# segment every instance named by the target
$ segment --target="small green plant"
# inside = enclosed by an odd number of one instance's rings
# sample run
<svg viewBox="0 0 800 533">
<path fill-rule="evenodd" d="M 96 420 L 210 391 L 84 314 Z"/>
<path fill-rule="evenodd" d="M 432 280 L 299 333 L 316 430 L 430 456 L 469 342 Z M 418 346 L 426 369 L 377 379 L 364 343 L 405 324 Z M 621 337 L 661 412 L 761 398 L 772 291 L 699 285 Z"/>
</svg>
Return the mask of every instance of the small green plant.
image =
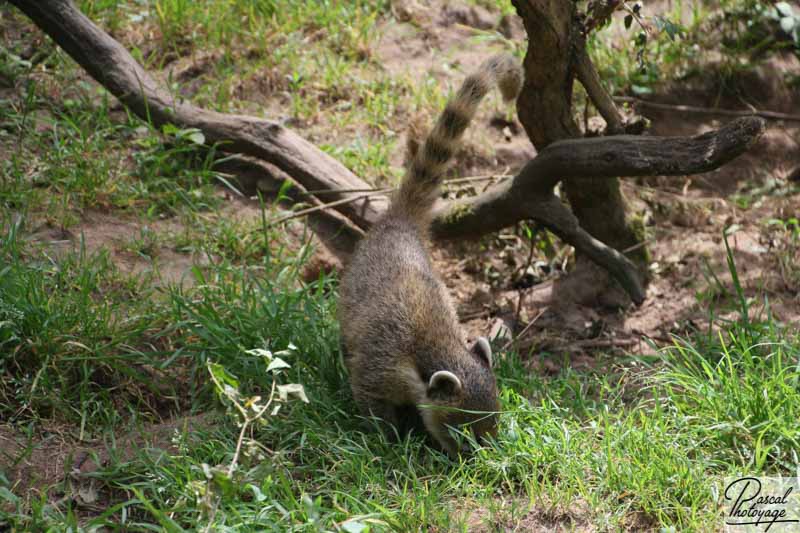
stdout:
<svg viewBox="0 0 800 533">
<path fill-rule="evenodd" d="M 263 399 L 260 395 L 246 396 L 241 392 L 239 380 L 220 364 L 209 361 L 207 367 L 219 398 L 236 419 L 240 430 L 233 455 L 228 465 L 212 467 L 205 463 L 201 466 L 208 481 L 202 491 L 198 487 L 198 493 L 208 514 L 206 531 L 211 531 L 221 498 L 235 496 L 239 488 L 247 486 L 245 476 L 237 469 L 241 454 L 248 432 L 253 424 L 267 425 L 269 417 L 277 415 L 281 407 L 291 398 L 295 398 L 305 403 L 309 402 L 302 385 L 294 383 L 290 384 L 278 384 L 281 372 L 291 367 L 282 357 L 292 356 L 297 349 L 292 343 L 287 348 L 274 354 L 267 349 L 253 349 L 243 351 L 244 355 L 257 358 L 264 363 L 266 373 L 272 380 L 267 398 Z M 249 439 L 248 455 L 264 460 L 263 448 L 257 440 Z"/>
<path fill-rule="evenodd" d="M 124 248 L 131 252 L 149 260 L 154 259 L 158 253 L 159 237 L 157 233 L 151 228 L 147 226 L 140 227 L 139 234 L 134 236 L 125 244 Z"/>
<path fill-rule="evenodd" d="M 101 407 L 113 401 L 111 390 L 118 399 L 127 398 L 135 404 L 142 398 L 142 390 L 157 391 L 161 383 L 140 368 L 149 358 L 133 346 L 157 323 L 162 315 L 158 305 L 146 299 L 134 299 L 131 295 L 142 292 L 141 280 L 124 280 L 111 262 L 107 252 L 89 253 L 82 244 L 76 251 L 63 254 L 57 262 L 50 257 L 26 246 L 22 235 L 24 228 L 21 219 L 1 225 L 7 230 L 0 243 L 0 414 L 4 419 L 54 417 L 64 420 L 94 420 L 96 426 L 117 420 L 119 414 Z"/>
</svg>

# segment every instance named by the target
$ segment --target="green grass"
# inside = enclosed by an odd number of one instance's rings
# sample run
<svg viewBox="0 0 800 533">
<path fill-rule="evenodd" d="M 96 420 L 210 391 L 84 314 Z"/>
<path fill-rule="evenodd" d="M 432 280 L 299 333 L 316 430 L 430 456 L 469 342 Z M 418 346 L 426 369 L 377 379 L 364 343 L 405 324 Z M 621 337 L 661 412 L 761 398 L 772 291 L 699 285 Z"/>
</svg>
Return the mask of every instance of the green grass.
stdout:
<svg viewBox="0 0 800 533">
<path fill-rule="evenodd" d="M 392 443 L 356 416 L 338 346 L 335 276 L 304 282 L 301 274 L 310 250 L 293 235 L 263 223 L 273 215 L 269 204 L 255 220 L 233 217 L 211 164 L 215 153 L 199 146 L 197 132 L 166 128 L 159 131 L 115 108 L 113 100 L 84 81 L 77 67 L 45 41 L 34 62 L 19 59 L 26 41 L 0 51 L 0 74 L 17 88 L 0 113 L 0 215 L 0 419 L 31 439 L 14 457 L 0 456 L 0 464 L 18 464 L 56 432 L 67 446 L 81 444 L 111 455 L 98 469 L 25 493 L 0 469 L 0 527 L 20 531 L 83 529 L 289 531 L 470 531 L 479 523 L 491 530 L 508 530 L 531 513 L 608 530 L 630 527 L 699 530 L 718 529 L 717 485 L 726 474 L 795 474 L 800 444 L 800 343 L 798 332 L 767 313 L 757 316 L 739 284 L 714 286 L 707 296 L 719 314 L 732 301 L 739 317 L 686 337 L 643 358 L 601 358 L 597 370 L 540 375 L 529 367 L 536 357 L 568 360 L 568 354 L 501 353 L 497 355 L 503 414 L 497 441 L 455 461 L 436 451 L 418 434 Z M 212 55 L 189 99 L 217 110 L 252 109 L 249 84 L 256 84 L 285 118 L 307 126 L 313 141 L 375 185 L 394 182 L 399 174 L 389 159 L 411 114 L 433 115 L 449 90 L 432 76 L 412 80 L 387 74 L 375 60 L 375 22 L 391 17 L 388 2 L 253 0 L 82 1 L 80 5 L 154 70 L 203 51 Z M 658 41 L 650 51 L 659 73 L 637 71 L 634 55 L 617 53 L 597 40 L 591 46 L 614 92 L 689 73 L 696 58 L 688 45 Z M 122 253 L 154 266 L 168 252 L 198 259 L 186 284 L 164 283 L 154 274 L 132 274 L 113 262 Z M 135 230 L 98 250 L 81 241 L 79 229 L 100 212 L 127 221 Z M 242 417 L 232 401 L 264 405 L 274 385 L 302 384 L 310 402 L 282 401 L 242 428 Z M 786 246 L 778 267 L 796 287 L 797 220 L 769 221 L 775 240 Z M 149 432 L 164 418 L 176 427 L 158 449 L 144 449 L 124 436 Z M 65 251 L 34 238 L 42 228 L 75 231 L 77 247 Z M 275 371 L 253 348 L 277 353 L 291 367 Z M 694 40 L 710 22 L 709 13 L 698 10 L 688 31 Z M 475 4 L 511 11 L 508 1 L 473 0 Z M 187 431 L 182 421 L 196 414 L 202 421 Z M 215 387 L 211 372 L 231 389 Z"/>
<path fill-rule="evenodd" d="M 296 282 L 303 256 L 271 255 L 245 269 L 223 262 L 204 274 L 197 270 L 197 285 L 191 289 L 171 289 L 159 301 L 108 291 L 109 281 L 103 258 L 77 257 L 60 262 L 58 269 L 22 264 L 15 229 L 3 245 L 8 264 L 2 275 L 3 345 L 3 390 L 5 409 L 27 407 L 20 420 L 52 416 L 57 404 L 70 408 L 59 415 L 99 435 L 124 425 L 125 414 L 115 412 L 120 392 L 145 389 L 152 368 L 174 381 L 187 397 L 172 408 L 209 411 L 215 402 L 206 367 L 209 362 L 221 365 L 244 397 L 268 394 L 271 379 L 260 358 L 244 352 L 252 347 L 280 351 L 293 344 L 297 349 L 284 357 L 291 366 L 279 379 L 304 384 L 310 404 L 291 403 L 246 434 L 244 451 L 230 480 L 224 472 L 231 461 L 239 434 L 235 413 L 215 415 L 206 427 L 173 437 L 179 454 L 147 449 L 129 459 L 116 461 L 90 475 L 101 494 L 118 504 L 107 513 L 78 522 L 78 509 L 5 495 L 14 504 L 4 520 L 23 531 L 79 523 L 84 527 L 123 523 L 134 531 L 154 523 L 168 529 L 204 527 L 210 518 L 217 529 L 319 530 L 368 525 L 375 530 L 466 529 L 466 518 L 453 512 L 463 502 L 485 509 L 488 522 L 510 518 L 492 504 L 499 497 L 516 499 L 524 516 L 529 498 L 547 507 L 581 506 L 590 522 L 618 527 L 635 514 L 648 524 L 690 529 L 712 528 L 717 518 L 713 487 L 722 476 L 733 473 L 790 474 L 797 463 L 800 343 L 773 320 L 742 319 L 722 326 L 719 332 L 679 341 L 650 358 L 618 363 L 605 372 L 563 371 L 552 379 L 531 375 L 516 353 L 501 354 L 498 372 L 502 394 L 501 431 L 495 443 L 455 462 L 433 450 L 417 435 L 392 444 L 355 416 L 338 350 L 333 279 L 322 278 L 308 285 Z M 130 410 L 145 410 L 143 400 L 129 394 L 122 403 Z M 126 304 L 126 321 L 112 318 Z M 124 385 L 107 381 L 113 376 L 124 378 Z"/>
<path fill-rule="evenodd" d="M 149 338 L 155 328 L 163 327 L 151 301 L 135 298 L 148 280 L 126 279 L 119 276 L 107 253 L 88 254 L 84 248 L 55 259 L 45 254 L 31 254 L 21 242 L 21 224 L 6 221 L 0 257 L 0 361 L 4 382 L 0 390 L 0 412 L 6 420 L 46 418 L 68 419 L 80 423 L 82 434 L 87 420 L 93 420 L 92 427 L 105 425 L 102 421 L 115 422 L 127 413 L 118 413 L 113 410 L 115 399 L 123 399 L 126 408 L 149 410 L 145 396 L 160 395 L 159 382 L 143 368 L 152 362 L 150 357 L 132 346 L 135 341 Z"/>
<path fill-rule="evenodd" d="M 388 11 L 388 3 L 384 0 L 360 0 L 349 2 L 342 1 L 316 0 L 300 3 L 289 0 L 208 0 L 200 3 L 187 0 L 150 0 L 134 3 L 121 0 L 84 0 L 79 3 L 82 10 L 94 19 L 101 21 L 113 30 L 124 30 L 126 20 L 139 24 L 152 24 L 158 35 L 159 60 L 173 59 L 197 47 L 223 47 L 229 50 L 243 43 L 265 52 L 271 51 L 272 45 L 295 33 L 319 33 L 326 44 L 344 56 L 358 57 L 365 52 L 365 47 L 374 37 L 371 31 L 376 18 Z"/>
<path fill-rule="evenodd" d="M 104 94 L 98 105 L 87 100 L 64 100 L 58 108 L 39 94 L 35 84 L 31 84 L 26 100 L 6 112 L 9 158 L 3 162 L 3 173 L 0 179 L 0 201 L 5 208 L 23 212 L 31 210 L 43 215 L 51 225 L 67 228 L 79 222 L 81 212 L 88 210 L 125 209 L 151 217 L 170 216 L 217 207 L 219 202 L 212 184 L 219 183 L 218 176 L 210 170 L 215 157 L 214 150 L 199 150 L 192 130 L 183 131 L 169 126 L 159 132 L 124 114 L 121 122 L 110 114 L 108 96 Z"/>
</svg>

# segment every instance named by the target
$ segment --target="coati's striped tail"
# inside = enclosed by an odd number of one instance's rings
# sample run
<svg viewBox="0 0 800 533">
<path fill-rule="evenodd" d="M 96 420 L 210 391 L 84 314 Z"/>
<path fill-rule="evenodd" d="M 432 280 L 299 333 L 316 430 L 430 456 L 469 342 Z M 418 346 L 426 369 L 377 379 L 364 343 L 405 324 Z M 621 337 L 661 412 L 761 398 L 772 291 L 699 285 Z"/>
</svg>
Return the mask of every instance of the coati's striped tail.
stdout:
<svg viewBox="0 0 800 533">
<path fill-rule="evenodd" d="M 509 101 L 516 97 L 522 84 L 522 73 L 519 63 L 510 55 L 502 54 L 494 56 L 483 63 L 478 70 L 467 77 L 454 97 L 449 101 L 433 129 L 412 160 L 392 206 L 393 211 L 401 213 L 420 223 L 426 223 L 431 209 L 439 193 L 440 185 L 448 163 L 458 148 L 460 139 L 473 117 L 481 100 L 489 91 L 493 84 L 497 84 L 505 100 Z"/>
</svg>

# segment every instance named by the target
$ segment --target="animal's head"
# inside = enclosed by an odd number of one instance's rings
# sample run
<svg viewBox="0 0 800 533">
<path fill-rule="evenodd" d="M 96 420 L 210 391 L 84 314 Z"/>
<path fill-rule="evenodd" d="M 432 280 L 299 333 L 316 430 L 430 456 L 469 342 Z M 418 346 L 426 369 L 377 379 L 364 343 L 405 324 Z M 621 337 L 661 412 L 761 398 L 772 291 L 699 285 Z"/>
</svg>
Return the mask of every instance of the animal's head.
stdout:
<svg viewBox="0 0 800 533">
<path fill-rule="evenodd" d="M 469 350 L 465 349 L 456 360 L 460 363 L 449 370 L 440 370 L 433 373 L 428 382 L 426 392 L 426 406 L 420 410 L 426 429 L 449 454 L 456 455 L 460 450 L 458 444 L 451 434 L 451 428 L 470 431 L 477 441 L 496 434 L 497 416 L 499 409 L 498 396 L 495 377 L 492 370 L 492 355 L 491 348 L 487 340 L 481 336 Z"/>
</svg>

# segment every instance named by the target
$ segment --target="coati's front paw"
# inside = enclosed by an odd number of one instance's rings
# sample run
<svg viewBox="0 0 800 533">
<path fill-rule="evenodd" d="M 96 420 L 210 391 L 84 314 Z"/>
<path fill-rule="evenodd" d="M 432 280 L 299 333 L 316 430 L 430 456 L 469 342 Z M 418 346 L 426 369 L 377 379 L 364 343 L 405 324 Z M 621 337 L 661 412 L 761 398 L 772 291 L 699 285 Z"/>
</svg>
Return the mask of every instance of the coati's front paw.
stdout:
<svg viewBox="0 0 800 533">
<path fill-rule="evenodd" d="M 399 437 L 400 418 L 399 419 L 396 407 L 386 402 L 378 400 L 370 400 L 367 404 L 361 406 L 362 415 L 371 427 L 377 427 L 390 441 L 397 441 Z"/>
</svg>

